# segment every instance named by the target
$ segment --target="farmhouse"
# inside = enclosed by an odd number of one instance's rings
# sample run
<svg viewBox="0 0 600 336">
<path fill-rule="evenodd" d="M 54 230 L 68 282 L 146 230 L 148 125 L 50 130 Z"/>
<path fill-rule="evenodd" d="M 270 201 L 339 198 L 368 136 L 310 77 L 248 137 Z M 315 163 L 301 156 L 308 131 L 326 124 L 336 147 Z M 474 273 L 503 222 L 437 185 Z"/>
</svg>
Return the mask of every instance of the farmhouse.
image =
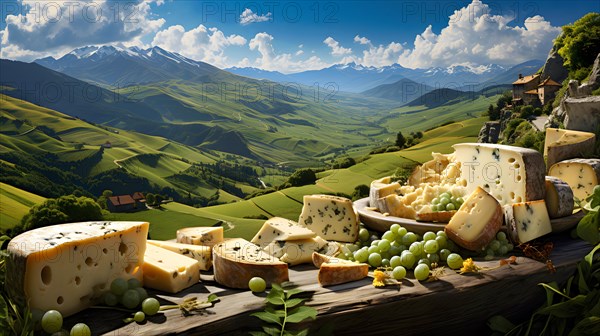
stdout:
<svg viewBox="0 0 600 336">
<path fill-rule="evenodd" d="M 518 80 L 512 83 L 513 85 L 513 105 L 523 105 L 542 106 L 555 98 L 556 91 L 558 91 L 562 85 L 548 77 L 543 80 L 540 74 L 536 74 L 525 76 L 519 74 Z"/>
<path fill-rule="evenodd" d="M 107 207 L 110 212 L 130 212 L 142 210 L 146 209 L 145 203 L 145 199 L 142 193 L 136 192 L 132 195 L 121 195 L 109 197 L 107 201 Z"/>
</svg>

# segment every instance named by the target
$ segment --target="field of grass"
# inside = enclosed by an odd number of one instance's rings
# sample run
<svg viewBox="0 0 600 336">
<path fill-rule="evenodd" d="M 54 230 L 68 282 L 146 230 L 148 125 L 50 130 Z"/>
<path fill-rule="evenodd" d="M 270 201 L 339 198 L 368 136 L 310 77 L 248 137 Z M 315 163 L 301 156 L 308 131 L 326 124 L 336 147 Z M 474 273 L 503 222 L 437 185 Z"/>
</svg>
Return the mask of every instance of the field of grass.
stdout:
<svg viewBox="0 0 600 336">
<path fill-rule="evenodd" d="M 10 228 L 19 223 L 21 219 L 29 210 L 33 205 L 41 203 L 46 200 L 45 198 L 28 192 L 1 182 L 0 183 L 0 234 L 5 230 Z"/>
</svg>

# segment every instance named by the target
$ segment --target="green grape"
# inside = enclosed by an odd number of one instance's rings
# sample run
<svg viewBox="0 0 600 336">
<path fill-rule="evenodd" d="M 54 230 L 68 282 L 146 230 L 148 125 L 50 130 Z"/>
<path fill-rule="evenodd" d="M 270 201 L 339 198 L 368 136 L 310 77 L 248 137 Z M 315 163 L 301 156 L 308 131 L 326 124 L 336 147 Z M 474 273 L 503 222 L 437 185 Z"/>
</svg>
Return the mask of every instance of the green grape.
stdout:
<svg viewBox="0 0 600 336">
<path fill-rule="evenodd" d="M 359 248 L 361 248 L 363 245 L 363 241 L 362 243 L 359 239 L 359 241 L 357 241 L 353 244 Z"/>
<path fill-rule="evenodd" d="M 390 260 L 387 258 L 383 258 L 381 262 L 381 266 L 385 267 L 389 267 L 390 265 Z"/>
<path fill-rule="evenodd" d="M 364 228 L 361 228 L 359 231 L 359 238 L 361 241 L 365 241 L 369 240 L 370 234 L 368 230 Z"/>
<path fill-rule="evenodd" d="M 506 235 L 503 231 L 499 231 L 496 236 L 496 240 L 497 239 L 500 241 L 505 241 L 507 240 L 507 236 Z"/>
<path fill-rule="evenodd" d="M 444 236 L 442 237 L 447 238 L 447 236 L 445 232 L 441 230 L 439 231 L 437 231 L 436 236 Z"/>
<path fill-rule="evenodd" d="M 452 211 L 457 209 L 456 205 L 452 203 L 448 203 L 445 208 L 446 211 Z"/>
<path fill-rule="evenodd" d="M 442 249 L 443 249 L 447 247 L 447 238 L 443 236 L 437 236 L 435 239 L 438 243 L 439 248 Z"/>
<path fill-rule="evenodd" d="M 440 256 L 436 253 L 430 254 L 432 253 L 428 254 L 427 255 L 427 259 L 432 263 L 439 263 L 440 259 Z"/>
<path fill-rule="evenodd" d="M 498 250 L 499 255 L 506 255 L 508 251 L 507 246 L 503 245 L 502 245 L 499 250 L 499 252 Z"/>
<path fill-rule="evenodd" d="M 77 323 L 71 328 L 70 332 L 70 336 L 91 336 L 91 331 L 89 327 L 84 323 Z"/>
<path fill-rule="evenodd" d="M 123 295 L 121 298 L 121 304 L 125 307 L 129 309 L 132 309 L 136 307 L 140 304 L 140 299 L 139 294 L 136 290 L 130 289 L 128 289 Z"/>
<path fill-rule="evenodd" d="M 432 199 L 431 202 L 432 205 L 436 205 L 439 204 L 440 201 L 439 198 L 436 197 Z"/>
<path fill-rule="evenodd" d="M 63 318 L 60 312 L 56 310 L 50 310 L 45 312 L 41 319 L 41 323 L 42 329 L 46 332 L 50 334 L 60 331 L 62 327 L 63 322 Z"/>
<path fill-rule="evenodd" d="M 364 249 L 357 250 L 359 251 L 354 252 L 354 259 L 359 262 L 362 263 L 366 262 L 368 260 L 369 254 L 368 250 Z"/>
<path fill-rule="evenodd" d="M 409 251 L 403 251 L 401 255 L 401 265 L 408 269 L 412 269 L 415 263 L 415 256 Z"/>
<path fill-rule="evenodd" d="M 397 234 L 399 229 L 401 226 L 398 224 L 392 224 L 390 227 L 390 231 L 394 233 L 395 234 Z"/>
<path fill-rule="evenodd" d="M 390 250 L 389 248 L 388 252 L 390 255 L 391 256 L 395 256 L 399 255 L 402 251 L 398 246 L 391 245 Z"/>
<path fill-rule="evenodd" d="M 105 305 L 110 306 L 115 306 L 117 305 L 119 300 L 117 296 L 111 292 L 107 292 L 103 294 L 103 300 Z"/>
<path fill-rule="evenodd" d="M 457 197 L 456 200 L 457 203 L 461 205 L 464 203 L 464 199 L 461 197 Z"/>
<path fill-rule="evenodd" d="M 489 256 L 494 257 L 495 253 L 494 254 L 494 250 L 492 250 L 492 249 L 488 247 L 485 251 L 486 256 Z"/>
<path fill-rule="evenodd" d="M 401 237 L 407 234 L 407 229 L 401 226 L 397 231 L 397 236 Z"/>
<path fill-rule="evenodd" d="M 382 257 L 382 259 L 390 259 L 391 257 L 390 253 L 388 252 L 390 251 L 385 251 L 387 252 L 381 252 L 380 254 Z"/>
<path fill-rule="evenodd" d="M 488 246 L 492 251 L 497 251 L 499 250 L 501 245 L 500 241 L 493 239 Z"/>
<path fill-rule="evenodd" d="M 440 260 L 446 262 L 448 257 L 451 253 L 451 251 L 447 249 L 444 248 L 439 251 L 439 256 Z"/>
<path fill-rule="evenodd" d="M 461 268 L 463 263 L 463 259 L 460 255 L 455 253 L 450 253 L 452 254 L 448 255 L 446 262 L 451 269 L 457 269 Z"/>
<path fill-rule="evenodd" d="M 406 275 L 407 271 L 406 270 L 403 266 L 396 266 L 395 268 L 394 266 L 392 273 L 392 277 L 397 280 L 399 280 L 403 279 Z"/>
<path fill-rule="evenodd" d="M 406 244 L 404 245 L 409 245 L 414 242 L 418 240 L 419 239 L 418 235 L 412 232 L 408 232 L 405 236 L 406 237 L 408 237 L 408 243 L 410 244 Z"/>
<path fill-rule="evenodd" d="M 426 265 L 428 264 L 419 264 L 415 267 L 414 272 L 415 279 L 416 279 L 420 281 L 426 280 L 429 276 L 429 272 L 430 272 L 429 266 Z"/>
<path fill-rule="evenodd" d="M 445 192 L 441 194 L 441 197 L 451 198 L 452 196 L 453 195 L 449 192 Z"/>
<path fill-rule="evenodd" d="M 417 265 L 420 264 L 426 264 L 427 266 L 431 266 L 431 261 L 428 259 L 426 258 L 422 258 L 418 260 Z"/>
<path fill-rule="evenodd" d="M 142 302 L 142 310 L 145 314 L 149 316 L 156 315 L 156 314 L 160 308 L 160 304 L 157 299 L 153 298 L 148 298 Z M 265 287 L 266 289 L 267 285 L 265 282 Z M 248 282 L 248 285 L 250 285 L 250 282 Z"/>
<path fill-rule="evenodd" d="M 387 240 L 381 240 L 377 247 L 381 252 L 385 252 L 389 250 L 391 246 L 390 242 Z"/>
<path fill-rule="evenodd" d="M 259 277 L 253 277 L 249 280 L 248 285 L 249 289 L 253 292 L 258 293 L 265 291 L 266 287 L 266 282 L 263 278 Z M 150 314 L 148 315 L 152 315 L 154 314 Z"/>
<path fill-rule="evenodd" d="M 423 235 L 423 241 L 434 240 L 436 238 L 436 234 L 434 232 L 428 231 Z"/>
<path fill-rule="evenodd" d="M 121 296 L 122 295 L 127 291 L 128 287 L 128 282 L 125 280 L 121 278 L 115 278 L 111 283 L 110 288 L 111 292 L 117 296 Z"/>
<path fill-rule="evenodd" d="M 348 252 L 340 254 L 337 257 L 341 259 L 350 260 L 351 256 L 353 255 L 352 252 Z"/>
<path fill-rule="evenodd" d="M 145 320 L 145 316 L 144 312 L 140 311 L 139 311 L 135 313 L 133 318 L 135 322 L 141 323 L 142 322 Z"/>
<path fill-rule="evenodd" d="M 443 198 L 440 198 L 440 203 L 438 204 L 444 207 L 448 204 L 450 203 L 450 199 L 445 197 L 441 197 Z"/>
<path fill-rule="evenodd" d="M 391 242 L 395 240 L 395 236 L 396 236 L 393 232 L 389 231 L 387 231 L 382 235 L 382 239 Z"/>
<path fill-rule="evenodd" d="M 147 292 L 143 287 L 139 287 L 134 289 L 138 292 L 140 300 L 141 301 L 145 300 L 148 296 Z"/>
<path fill-rule="evenodd" d="M 65 330 L 66 329 L 62 329 L 50 335 L 53 336 L 70 336 L 70 335 L 69 331 Z"/>
<path fill-rule="evenodd" d="M 373 240 L 370 245 L 371 246 L 378 246 L 378 245 L 381 240 L 377 239 L 375 240 Z"/>
<path fill-rule="evenodd" d="M 346 245 L 349 251 L 352 252 L 353 252 L 359 249 L 361 247 L 355 244 L 348 244 Z"/>
<path fill-rule="evenodd" d="M 409 250 L 413 255 L 417 256 L 422 254 L 423 252 L 423 243 L 421 242 L 415 242 L 410 245 Z"/>
<path fill-rule="evenodd" d="M 446 248 L 451 251 L 456 251 L 458 250 L 456 245 L 452 240 L 448 239 L 447 241 L 447 245 Z"/>
<path fill-rule="evenodd" d="M 393 256 L 390 260 L 390 267 L 395 268 L 399 266 L 401 266 L 401 257 L 397 255 L 395 256 Z"/>
<path fill-rule="evenodd" d="M 514 247 L 515 246 L 511 243 L 508 243 L 507 245 L 506 243 L 507 251 L 512 251 Z"/>
<path fill-rule="evenodd" d="M 494 259 L 494 255 L 486 255 L 484 258 L 484 260 L 489 261 Z"/>
<path fill-rule="evenodd" d="M 141 282 L 137 279 L 136 278 L 132 278 L 127 280 L 128 286 L 129 289 L 133 289 L 137 288 L 142 287 L 142 286 Z"/>
<path fill-rule="evenodd" d="M 371 246 L 368 248 L 368 252 L 371 253 L 379 253 L 380 251 L 380 250 L 378 246 Z"/>
<path fill-rule="evenodd" d="M 380 266 L 382 262 L 382 258 L 380 254 L 378 253 L 371 253 L 370 255 L 369 253 L 368 261 L 369 265 L 373 267 L 378 267 Z"/>
<path fill-rule="evenodd" d="M 426 240 L 423 249 L 425 253 L 437 253 L 439 249 L 439 245 L 437 241 L 435 240 Z"/>
</svg>

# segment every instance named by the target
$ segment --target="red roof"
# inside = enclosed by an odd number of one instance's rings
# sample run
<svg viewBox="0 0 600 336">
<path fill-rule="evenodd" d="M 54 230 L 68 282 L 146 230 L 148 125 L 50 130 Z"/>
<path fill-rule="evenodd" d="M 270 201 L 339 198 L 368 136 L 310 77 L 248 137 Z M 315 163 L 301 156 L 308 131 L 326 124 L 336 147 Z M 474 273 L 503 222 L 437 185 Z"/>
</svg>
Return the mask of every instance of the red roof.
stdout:
<svg viewBox="0 0 600 336">
<path fill-rule="evenodd" d="M 511 84 L 515 85 L 525 84 L 535 79 L 540 76 L 539 74 L 536 74 L 532 75 L 524 76 Z"/>
<path fill-rule="evenodd" d="M 546 86 L 563 86 L 560 84 L 548 77 L 547 79 L 542 82 L 539 86 L 539 87 Z"/>
<path fill-rule="evenodd" d="M 115 206 L 134 204 L 135 204 L 135 200 L 129 195 L 121 195 L 119 196 L 115 196 L 109 197 L 109 201 Z"/>
<path fill-rule="evenodd" d="M 140 192 L 135 192 L 132 196 L 133 199 L 136 200 L 141 200 L 145 199 L 144 195 Z"/>
</svg>

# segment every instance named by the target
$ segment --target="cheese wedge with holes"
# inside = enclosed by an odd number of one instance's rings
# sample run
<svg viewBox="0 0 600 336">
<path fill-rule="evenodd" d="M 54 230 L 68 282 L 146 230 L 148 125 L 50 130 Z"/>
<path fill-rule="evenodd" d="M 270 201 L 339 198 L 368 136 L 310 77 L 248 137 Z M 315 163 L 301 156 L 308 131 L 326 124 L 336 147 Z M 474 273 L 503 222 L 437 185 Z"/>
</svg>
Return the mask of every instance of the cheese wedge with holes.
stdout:
<svg viewBox="0 0 600 336">
<path fill-rule="evenodd" d="M 198 261 L 200 270 L 209 270 L 212 266 L 212 248 L 209 246 L 205 246 L 186 244 L 179 243 L 167 241 L 149 240 L 146 243 L 156 246 L 160 247 L 187 257 L 192 258 Z"/>
<path fill-rule="evenodd" d="M 328 195 L 305 195 L 303 199 L 304 204 L 299 219 L 299 225 L 303 226 L 313 231 L 317 235 L 324 239 L 345 242 L 353 242 L 358 239 L 359 223 L 358 216 L 354 210 L 352 201 L 346 198 Z"/>
<path fill-rule="evenodd" d="M 569 159 L 585 157 L 593 152 L 596 140 L 595 133 L 570 130 L 565 129 L 547 128 L 545 136 L 544 155 L 547 167 L 550 167 L 557 162 Z"/>
<path fill-rule="evenodd" d="M 450 239 L 463 248 L 474 251 L 480 250 L 493 240 L 502 225 L 503 217 L 503 213 L 502 208 L 497 200 L 479 186 L 464 202 L 445 227 L 444 231 Z"/>
<path fill-rule="evenodd" d="M 219 226 L 220 227 L 192 227 L 184 228 L 177 230 L 176 237 L 176 241 L 180 243 L 196 245 L 212 246 L 218 243 L 223 242 L 224 238 L 224 231 L 223 227 Z"/>
<path fill-rule="evenodd" d="M 333 256 L 316 252 L 313 252 L 312 257 L 312 262 L 315 267 L 320 268 L 323 263 L 354 263 L 353 261 L 337 258 Z"/>
<path fill-rule="evenodd" d="M 171 293 L 176 293 L 193 285 L 199 282 L 200 278 L 200 266 L 198 261 L 171 251 L 148 243 L 144 258 L 143 271 L 144 286 L 147 287 Z"/>
<path fill-rule="evenodd" d="M 275 241 L 263 248 L 263 251 L 277 258 L 283 262 L 285 262 L 293 266 L 304 263 L 310 263 L 312 260 L 312 253 L 320 250 L 327 246 L 328 242 L 320 237 L 316 236 L 317 237 L 304 239 L 288 241 Z"/>
<path fill-rule="evenodd" d="M 6 288 L 14 301 L 23 304 L 27 300 L 31 308 L 45 311 L 56 308 L 65 317 L 78 312 L 96 303 L 103 294 L 109 290 L 110 284 L 116 278 L 135 278 L 142 281 L 142 268 L 148 230 L 148 222 L 84 222 L 54 225 L 28 231 L 12 239 L 6 249 L 9 255 L 7 259 Z"/>
<path fill-rule="evenodd" d="M 253 277 L 260 277 L 264 279 L 268 285 L 275 283 L 279 284 L 289 280 L 288 271 L 288 264 L 268 254 L 255 244 L 240 238 L 229 239 L 213 247 L 213 262 L 214 278 L 217 283 L 232 288 L 238 288 L 247 289 L 249 280 Z"/>
<path fill-rule="evenodd" d="M 461 172 L 457 184 L 465 186 L 468 195 L 479 187 L 494 196 L 502 205 L 528 201 L 544 199 L 545 193 L 545 166 L 542 154 L 534 150 L 525 148 L 504 145 L 475 143 L 462 143 L 453 145 L 454 149 L 455 160 L 461 163 Z"/>
<path fill-rule="evenodd" d="M 544 199 L 539 201 L 523 202 L 505 206 L 505 221 L 507 225 L 511 240 L 516 244 L 522 244 L 552 232 L 552 227 Z"/>
<path fill-rule="evenodd" d="M 580 200 L 583 200 L 593 193 L 594 187 L 600 183 L 600 159 L 572 159 L 559 162 L 550 167 L 548 175 L 556 177 L 566 182 L 571 188 L 575 197 Z"/>
<path fill-rule="evenodd" d="M 568 216 L 573 213 L 574 205 L 574 195 L 570 186 L 565 182 L 553 176 L 546 176 L 545 180 L 546 186 L 546 191 L 545 202 L 550 218 L 558 218 Z"/>
<path fill-rule="evenodd" d="M 391 177 L 385 177 L 374 181 L 370 183 L 369 204 L 370 206 L 379 208 L 378 200 L 384 197 L 389 195 L 396 194 L 396 191 L 400 188 L 400 184 L 396 182 L 392 183 L 391 181 Z"/>
<path fill-rule="evenodd" d="M 349 262 L 351 263 L 330 262 L 328 263 L 321 263 L 318 274 L 318 281 L 321 286 L 330 286 L 360 280 L 368 276 L 369 264 Z"/>
<path fill-rule="evenodd" d="M 308 239 L 317 236 L 314 232 L 302 226 L 299 226 L 297 222 L 288 219 L 277 217 L 273 217 L 265 222 L 261 228 L 254 237 L 251 242 L 260 246 L 265 246 L 274 241 L 284 241 L 304 239 Z"/>
</svg>

